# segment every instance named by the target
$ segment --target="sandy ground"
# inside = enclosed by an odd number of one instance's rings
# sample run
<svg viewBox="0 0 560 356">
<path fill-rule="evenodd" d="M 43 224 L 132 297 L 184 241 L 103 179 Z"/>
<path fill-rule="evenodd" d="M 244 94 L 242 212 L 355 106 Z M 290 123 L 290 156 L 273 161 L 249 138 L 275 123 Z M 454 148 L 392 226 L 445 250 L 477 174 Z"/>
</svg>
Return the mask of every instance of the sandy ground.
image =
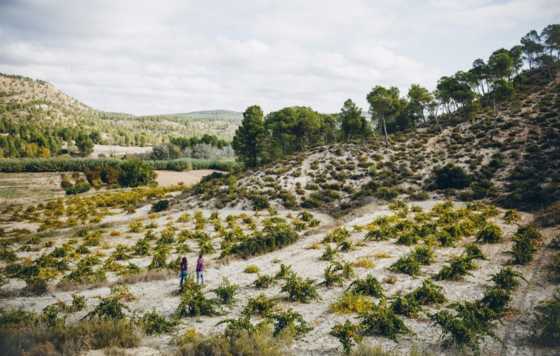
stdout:
<svg viewBox="0 0 560 356">
<path fill-rule="evenodd" d="M 172 171 L 156 170 L 157 176 L 156 180 L 159 186 L 163 186 L 164 187 L 174 185 L 181 183 L 188 186 L 193 185 L 199 182 L 202 178 L 215 172 L 215 170 L 195 170 L 182 172 Z"/>
<path fill-rule="evenodd" d="M 152 153 L 152 147 L 130 146 L 105 145 L 94 145 L 93 153 L 88 157 L 93 158 L 97 158 L 101 155 L 108 157 L 114 156 L 118 157 L 123 156 L 127 154 L 137 154 Z"/>
<path fill-rule="evenodd" d="M 261 293 L 277 299 L 282 309 L 292 308 L 303 316 L 314 329 L 292 345 L 295 354 L 314 355 L 339 355 L 340 343 L 328 333 L 335 324 L 347 320 L 355 320 L 355 314 L 339 315 L 330 312 L 329 307 L 344 291 L 347 286 L 331 288 L 319 287 L 320 300 L 307 304 L 287 302 L 280 290 L 282 283 L 264 290 L 255 289 L 252 285 L 257 275 L 242 272 L 248 264 L 257 265 L 263 274 L 275 274 L 279 269 L 280 263 L 290 265 L 297 274 L 319 282 L 323 280 L 323 272 L 329 263 L 319 259 L 324 249 L 308 249 L 312 244 L 322 241 L 326 234 L 335 227 L 343 225 L 352 232 L 352 226 L 365 224 L 378 217 L 392 213 L 385 204 L 372 203 L 357 210 L 343 220 L 335 220 L 326 214 L 312 213 L 322 222 L 319 227 L 307 234 L 294 244 L 277 251 L 245 260 L 234 259 L 225 264 L 215 259 L 216 255 L 208 256 L 206 276 L 206 294 L 213 297 L 211 290 L 217 287 L 224 277 L 240 286 L 235 305 L 224 308 L 224 315 L 212 317 L 184 318 L 174 334 L 144 338 L 140 349 L 135 349 L 134 354 L 149 355 L 168 352 L 173 337 L 192 327 L 204 335 L 220 331 L 224 328 L 215 324 L 226 318 L 235 318 L 239 316 L 248 299 Z M 382 282 L 388 296 L 408 292 L 420 285 L 424 279 L 436 273 L 450 257 L 460 254 L 463 250 L 461 245 L 473 241 L 475 237 L 469 237 L 453 248 L 437 248 L 436 253 L 436 262 L 429 266 L 423 266 L 421 275 L 416 277 L 390 272 L 387 268 L 400 257 L 408 253 L 413 247 L 398 245 L 392 240 L 378 242 L 372 241 L 363 243 L 359 248 L 340 254 L 339 260 L 353 261 L 361 257 L 366 257 L 376 262 L 372 269 L 356 268 L 357 277 L 364 277 L 370 272 L 380 281 L 389 276 L 396 278 L 396 283 Z M 539 269 L 532 264 L 518 269 L 528 278 L 529 284 L 515 293 L 514 302 L 518 312 L 498 326 L 498 335 L 509 342 L 504 346 L 492 339 L 485 339 L 482 348 L 482 354 L 503 355 L 532 355 L 534 351 L 521 342 L 530 330 L 525 319 L 520 320 L 538 301 L 550 297 L 553 288 L 544 288 L 539 280 L 543 276 Z M 511 238 L 517 227 L 500 223 L 506 237 L 503 242 L 496 244 L 480 245 L 488 260 L 477 261 L 478 269 L 462 280 L 438 282 L 449 301 L 475 300 L 481 297 L 491 275 L 499 270 L 510 259 L 504 252 L 511 249 Z M 132 312 L 143 312 L 154 309 L 166 316 L 172 316 L 179 303 L 179 297 L 175 293 L 178 287 L 178 279 L 171 279 L 131 284 L 130 289 L 137 299 L 129 303 Z M 398 343 L 383 337 L 367 337 L 365 341 L 391 350 L 406 351 L 419 345 L 437 354 L 449 354 L 439 346 L 440 330 L 430 322 L 426 314 L 439 309 L 426 307 L 427 312 L 416 319 L 403 318 L 406 324 L 415 333 L 400 338 Z M 54 291 L 49 295 L 38 297 L 22 297 L 0 300 L 0 306 L 20 307 L 37 311 L 58 300 L 69 301 L 74 291 Z M 96 297 L 109 295 L 108 287 L 78 291 L 88 299 L 89 309 L 97 303 Z M 113 246 L 119 243 L 134 244 L 143 234 L 127 234 L 121 237 L 105 238 Z M 171 211 L 154 220 L 161 228 L 170 221 L 174 221 L 185 211 Z M 112 217 L 113 229 L 125 232 L 127 218 Z M 218 213 L 223 220 L 228 214 L 255 213 L 236 209 L 222 209 Z M 142 268 L 150 263 L 151 257 L 129 259 Z M 546 261 L 546 249 L 541 249 L 535 263 L 537 267 Z M 439 201 L 430 200 L 414 204 L 428 210 Z M 134 218 L 145 219 L 149 211 L 147 207 L 134 213 Z M 362 242 L 365 232 L 354 232 L 351 237 L 354 242 Z M 191 271 L 196 257 L 194 252 L 187 254 Z M 522 223 L 530 222 L 531 216 L 524 213 Z M 549 230 L 545 235 L 549 238 L 558 231 Z M 278 213 L 285 216 L 294 213 L 285 210 Z M 201 210 L 207 217 L 213 210 Z M 554 355 L 549 351 L 544 350 L 541 355 Z M 80 318 L 83 312 L 72 317 Z"/>
</svg>

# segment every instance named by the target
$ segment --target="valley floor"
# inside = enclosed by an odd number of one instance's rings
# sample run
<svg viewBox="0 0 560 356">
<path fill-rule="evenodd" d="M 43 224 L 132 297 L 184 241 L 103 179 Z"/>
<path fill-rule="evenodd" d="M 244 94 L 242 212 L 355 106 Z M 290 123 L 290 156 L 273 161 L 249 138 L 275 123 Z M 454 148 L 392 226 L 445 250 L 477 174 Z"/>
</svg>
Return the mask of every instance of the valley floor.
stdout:
<svg viewBox="0 0 560 356">
<path fill-rule="evenodd" d="M 314 217 L 320 221 L 319 227 L 308 229 L 296 243 L 276 251 L 247 259 L 229 258 L 221 261 L 215 253 L 208 260 L 206 292 L 215 289 L 225 277 L 240 286 L 235 304 L 224 309 L 224 316 L 183 318 L 173 334 L 145 337 L 140 348 L 129 351 L 131 355 L 148 355 L 173 352 L 173 338 L 191 328 L 204 335 L 222 331 L 225 325 L 215 326 L 225 318 L 238 318 L 248 299 L 262 293 L 269 297 L 277 299 L 282 310 L 290 308 L 300 313 L 313 329 L 303 337 L 295 341 L 291 348 L 295 354 L 324 355 L 340 353 L 340 343 L 329 333 L 335 324 L 349 320 L 356 320 L 356 314 L 335 314 L 329 308 L 340 296 L 348 286 L 330 288 L 319 287 L 320 300 L 306 304 L 288 302 L 281 292 L 279 283 L 265 290 L 256 289 L 253 285 L 257 275 L 243 272 L 248 265 L 256 265 L 262 273 L 275 275 L 281 264 L 290 265 L 298 275 L 320 282 L 329 262 L 320 260 L 323 250 L 320 245 L 329 231 L 342 226 L 352 232 L 350 238 L 356 247 L 348 252 L 340 252 L 339 259 L 349 262 L 367 259 L 373 263 L 366 268 L 356 267 L 356 277 L 362 278 L 371 273 L 381 282 L 388 296 L 407 293 L 420 286 L 423 280 L 437 273 L 451 257 L 461 254 L 464 244 L 475 241 L 473 236 L 464 239 L 455 247 L 437 248 L 434 263 L 423 267 L 419 276 L 415 277 L 389 271 L 389 266 L 411 251 L 412 247 L 396 244 L 394 239 L 382 241 L 364 241 L 365 232 L 353 227 L 366 225 L 378 217 L 395 214 L 387 205 L 372 203 L 339 220 L 322 213 L 313 212 Z M 482 347 L 482 355 L 554 355 L 559 350 L 536 350 L 525 340 L 531 334 L 531 313 L 536 304 L 552 295 L 555 286 L 545 282 L 544 267 L 551 257 L 551 252 L 543 247 L 530 265 L 517 268 L 527 280 L 515 293 L 511 310 L 498 327 L 497 336 L 504 340 L 504 345 L 491 338 L 485 338 Z M 480 299 L 491 275 L 500 270 L 511 258 L 504 253 L 511 249 L 511 239 L 517 226 L 506 224 L 499 218 L 492 218 L 503 230 L 505 238 L 501 243 L 480 245 L 487 260 L 477 261 L 478 268 L 461 280 L 438 282 L 449 302 Z M 439 354 L 456 353 L 440 347 L 441 330 L 430 321 L 428 314 L 436 311 L 441 307 L 429 306 L 416 318 L 402 318 L 413 333 L 399 338 L 398 342 L 382 337 L 367 337 L 364 341 L 369 344 L 380 345 L 387 350 L 404 351 L 419 349 Z M 127 303 L 132 313 L 140 313 L 155 310 L 168 317 L 172 316 L 179 305 L 178 280 L 173 273 L 165 279 L 128 284 L 135 299 Z M 178 220 L 185 211 L 177 210 L 162 213 L 155 218 L 149 215 L 149 209 L 140 209 L 133 215 L 113 215 L 102 221 L 111 224 L 112 236 L 104 239 L 113 247 L 120 243 L 131 247 L 141 235 L 128 233 L 128 223 L 133 220 L 144 220 L 160 227 Z M 66 291 L 55 289 L 46 295 L 37 297 L 13 297 L 0 300 L 0 307 L 22 308 L 39 312 L 48 305 L 60 301 L 69 302 L 76 290 Z M 78 291 L 87 298 L 89 307 L 96 304 L 96 298 L 111 294 L 108 285 Z M 218 210 L 220 220 L 225 220 L 226 216 L 244 214 L 258 219 L 269 214 L 261 211 L 256 217 L 254 212 L 235 209 Z M 129 261 L 142 268 L 149 266 L 152 257 L 132 257 Z M 412 204 L 428 211 L 442 200 L 429 200 Z M 556 228 L 543 231 L 545 243 L 560 231 Z M 18 289 L 25 285 L 12 279 L 6 289 Z M 197 255 L 193 252 L 187 254 L 191 271 Z M 297 212 L 280 209 L 279 215 L 289 218 Z M 522 214 L 520 224 L 528 223 L 533 219 L 530 214 Z M 86 312 L 74 314 L 71 319 L 78 321 Z M 199 210 L 206 217 L 214 211 Z M 106 285 L 117 280 L 117 276 L 111 276 Z M 55 245 L 61 244 L 62 240 L 54 236 Z M 110 247 L 102 252 L 107 255 L 113 251 Z M 40 253 L 28 253 L 29 257 L 37 257 Z M 90 355 L 98 355 L 100 351 L 90 351 Z M 213 227 L 207 226 L 206 232 L 211 233 Z"/>
</svg>

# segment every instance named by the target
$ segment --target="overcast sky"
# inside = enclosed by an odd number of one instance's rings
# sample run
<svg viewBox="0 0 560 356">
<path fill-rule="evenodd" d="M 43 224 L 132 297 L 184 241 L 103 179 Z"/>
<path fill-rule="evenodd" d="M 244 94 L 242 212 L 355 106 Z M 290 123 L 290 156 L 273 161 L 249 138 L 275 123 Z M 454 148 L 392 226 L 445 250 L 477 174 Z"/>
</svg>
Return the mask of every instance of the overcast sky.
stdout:
<svg viewBox="0 0 560 356">
<path fill-rule="evenodd" d="M 438 77 L 466 68 L 478 57 L 486 58 L 495 49 L 514 46 L 530 29 L 540 30 L 548 24 L 560 22 L 560 0 L 370 0 L 178 0 L 174 1 L 106 0 L 60 1 L 50 0 L 0 0 L 0 72 L 25 75 L 49 81 L 68 94 L 97 109 L 138 114 L 172 113 L 212 109 L 244 110 L 248 105 L 259 104 L 267 112 L 286 106 L 305 105 L 323 112 L 337 112 L 346 98 L 351 98 L 366 109 L 365 95 L 375 85 L 395 85 L 404 91 L 413 82 L 433 88 Z"/>
</svg>

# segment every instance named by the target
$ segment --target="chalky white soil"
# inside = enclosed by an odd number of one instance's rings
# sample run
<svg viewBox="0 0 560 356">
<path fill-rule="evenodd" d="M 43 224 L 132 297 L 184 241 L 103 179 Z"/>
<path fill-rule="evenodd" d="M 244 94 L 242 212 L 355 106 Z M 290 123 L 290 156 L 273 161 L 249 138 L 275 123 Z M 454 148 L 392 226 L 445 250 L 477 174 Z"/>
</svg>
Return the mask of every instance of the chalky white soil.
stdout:
<svg viewBox="0 0 560 356">
<path fill-rule="evenodd" d="M 328 232 L 338 226 L 344 226 L 351 231 L 353 226 L 367 224 L 377 217 L 393 213 L 386 205 L 373 203 L 355 211 L 341 220 L 336 220 L 325 214 L 313 212 L 314 216 L 322 222 L 319 226 L 310 230 L 296 243 L 277 251 L 248 259 L 231 259 L 226 263 L 217 260 L 217 254 L 207 257 L 206 290 L 209 297 L 215 296 L 210 291 L 218 286 L 224 277 L 240 286 L 235 305 L 224 308 L 224 315 L 212 317 L 184 318 L 173 334 L 145 337 L 140 348 L 129 350 L 129 354 L 150 355 L 165 354 L 173 351 L 173 337 L 192 327 L 202 334 L 209 334 L 221 331 L 224 327 L 215 325 L 223 319 L 238 317 L 248 299 L 261 293 L 278 299 L 282 309 L 292 308 L 302 315 L 314 329 L 292 345 L 292 351 L 297 354 L 321 355 L 340 354 L 340 345 L 337 339 L 328 334 L 336 323 L 355 319 L 355 315 L 338 315 L 329 311 L 329 306 L 343 293 L 349 282 L 343 287 L 328 289 L 324 287 L 318 287 L 321 299 L 308 304 L 288 302 L 280 291 L 281 283 L 264 290 L 255 289 L 252 285 L 257 275 L 244 273 L 245 267 L 250 264 L 257 265 L 264 274 L 275 274 L 279 269 L 280 263 L 290 265 L 298 275 L 311 278 L 320 283 L 323 279 L 323 270 L 330 263 L 318 260 L 324 249 L 310 249 L 314 243 L 321 242 Z M 482 344 L 482 355 L 512 355 L 555 354 L 550 350 L 534 350 L 523 339 L 530 334 L 529 315 L 538 301 L 551 297 L 554 288 L 544 282 L 544 273 L 542 268 L 550 257 L 545 248 L 541 248 L 533 263 L 516 269 L 522 272 L 529 282 L 521 286 L 515 293 L 512 311 L 498 328 L 497 335 L 504 340 L 504 344 L 489 338 Z M 388 297 L 400 292 L 405 293 L 419 286 L 423 280 L 437 273 L 448 259 L 463 252 L 462 245 L 473 241 L 474 237 L 464 238 L 456 248 L 436 248 L 436 262 L 429 266 L 423 266 L 421 275 L 415 278 L 404 274 L 390 272 L 387 267 L 414 248 L 395 244 L 395 239 L 379 242 L 362 240 L 366 232 L 352 232 L 352 240 L 363 244 L 356 249 L 346 253 L 340 253 L 340 259 L 350 262 L 365 256 L 376 263 L 372 269 L 356 268 L 357 277 L 363 277 L 371 272 L 380 282 L 391 276 L 397 279 L 393 284 L 382 282 Z M 477 260 L 478 268 L 462 280 L 456 282 L 446 281 L 438 282 L 450 302 L 477 299 L 481 297 L 490 275 L 498 271 L 510 259 L 504 252 L 511 249 L 511 237 L 517 226 L 504 224 L 500 219 L 491 219 L 502 227 L 506 237 L 501 243 L 480 245 L 483 252 L 487 257 L 486 261 Z M 133 313 L 141 313 L 154 309 L 170 317 L 179 305 L 178 280 L 173 276 L 164 280 L 137 283 L 128 285 L 137 299 L 127 304 Z M 399 338 L 398 343 L 383 337 L 366 337 L 364 342 L 380 345 L 389 350 L 406 351 L 413 347 L 427 350 L 439 354 L 454 354 L 454 350 L 445 350 L 440 347 L 440 329 L 432 324 L 423 312 L 416 320 L 404 318 L 406 325 L 415 333 Z M 53 290 L 49 295 L 38 297 L 17 297 L 0 300 L 0 307 L 17 307 L 40 311 L 46 306 L 59 300 L 70 302 L 73 291 Z M 130 215 L 111 216 L 112 230 L 123 232 L 122 236 L 111 237 L 104 235 L 104 240 L 113 247 L 120 243 L 133 245 L 144 233 L 129 233 L 126 223 L 131 219 Z M 97 304 L 97 297 L 109 295 L 109 286 L 78 291 L 88 299 L 88 310 L 73 315 L 71 320 L 77 320 Z M 192 225 L 174 222 L 185 211 L 173 210 L 162 214 L 153 221 L 161 227 L 172 220 L 179 229 Z M 234 209 L 224 209 L 219 211 L 222 222 L 228 214 L 255 213 Z M 127 261 L 146 268 L 152 257 L 134 258 Z M 133 217 L 148 220 L 148 207 L 136 211 Z M 431 200 L 414 204 L 428 210 L 439 201 Z M 194 268 L 195 252 L 188 254 L 190 272 Z M 548 240 L 559 231 L 550 229 L 543 232 Z M 522 223 L 528 223 L 532 218 L 529 214 L 522 214 Z M 19 283 L 11 282 L 5 289 L 23 287 Z M 298 213 L 282 210 L 278 213 L 283 216 L 294 215 Z M 425 312 L 433 312 L 442 307 L 424 307 Z M 206 231 L 213 234 L 213 227 L 207 223 Z M 65 239 L 58 238 L 55 244 L 60 246 Z M 109 248 L 103 251 L 108 257 L 113 250 Z M 88 352 L 92 355 L 103 354 L 99 350 Z M 213 210 L 202 210 L 206 218 Z M 116 276 L 110 276 L 109 282 L 118 280 Z M 267 212 L 260 212 L 260 216 L 267 216 Z M 192 244 L 193 251 L 197 250 L 196 244 Z"/>
</svg>

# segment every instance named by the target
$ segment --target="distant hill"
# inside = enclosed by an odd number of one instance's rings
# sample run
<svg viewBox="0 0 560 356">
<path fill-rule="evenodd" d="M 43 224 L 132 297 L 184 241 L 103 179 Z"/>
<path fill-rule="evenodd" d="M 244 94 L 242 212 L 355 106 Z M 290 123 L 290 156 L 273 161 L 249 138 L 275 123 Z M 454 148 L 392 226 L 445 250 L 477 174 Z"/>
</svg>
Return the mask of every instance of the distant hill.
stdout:
<svg viewBox="0 0 560 356">
<path fill-rule="evenodd" d="M 208 120 L 229 120 L 234 121 L 241 122 L 243 116 L 241 112 L 232 111 L 228 110 L 207 110 L 203 111 L 197 111 L 186 113 L 181 113 L 166 115 L 164 116 L 170 116 L 183 119 Z"/>
<path fill-rule="evenodd" d="M 170 136 L 184 136 L 189 137 L 207 134 L 215 135 L 222 139 L 231 140 L 237 127 L 241 121 L 242 115 L 238 112 L 223 110 L 215 110 L 163 115 L 137 116 L 125 113 L 118 113 L 98 111 L 84 104 L 59 90 L 53 85 L 44 81 L 17 75 L 0 74 L 0 133 L 15 125 L 30 125 L 37 129 L 78 128 L 85 131 L 98 131 L 106 144 L 117 145 L 153 145 L 168 141 Z"/>
</svg>

